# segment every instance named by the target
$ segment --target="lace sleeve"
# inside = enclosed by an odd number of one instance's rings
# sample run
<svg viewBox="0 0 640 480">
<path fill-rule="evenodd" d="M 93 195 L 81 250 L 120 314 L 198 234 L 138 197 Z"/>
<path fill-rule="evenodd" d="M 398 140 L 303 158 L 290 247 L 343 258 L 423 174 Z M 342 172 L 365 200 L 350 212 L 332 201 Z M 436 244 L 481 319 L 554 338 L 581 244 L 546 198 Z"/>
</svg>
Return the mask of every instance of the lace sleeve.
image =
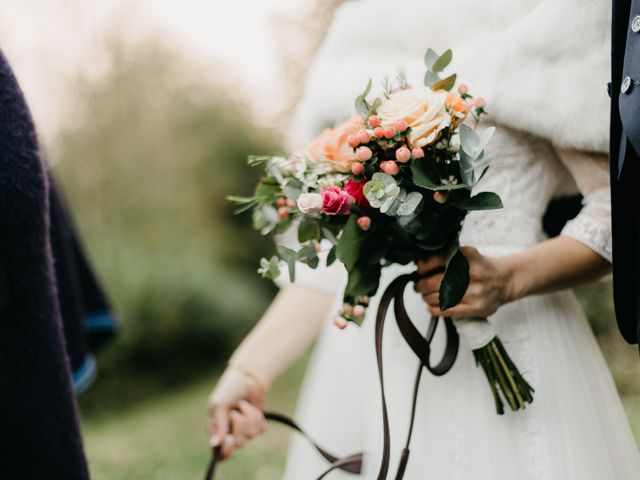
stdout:
<svg viewBox="0 0 640 480">
<path fill-rule="evenodd" d="M 583 198 L 583 208 L 576 218 L 567 223 L 563 230 L 562 234 L 576 239 L 596 252 L 611 263 L 612 257 L 611 210 L 609 182 L 610 182 L 608 166 L 606 157 L 599 155 L 594 155 L 573 151 L 559 151 L 560 158 L 574 179 Z"/>
</svg>

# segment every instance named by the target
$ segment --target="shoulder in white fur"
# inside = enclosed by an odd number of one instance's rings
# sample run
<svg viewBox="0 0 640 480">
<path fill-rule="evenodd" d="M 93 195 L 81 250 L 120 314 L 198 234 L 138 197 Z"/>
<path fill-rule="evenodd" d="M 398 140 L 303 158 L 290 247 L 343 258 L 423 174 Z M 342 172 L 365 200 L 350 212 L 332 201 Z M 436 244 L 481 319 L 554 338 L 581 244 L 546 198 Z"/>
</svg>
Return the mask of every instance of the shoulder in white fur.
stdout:
<svg viewBox="0 0 640 480">
<path fill-rule="evenodd" d="M 296 114 L 294 128 L 299 142 L 307 141 L 323 127 L 341 120 L 353 112 L 353 100 L 371 78 L 382 80 L 384 74 L 393 75 L 400 66 L 406 71 L 412 83 L 421 83 L 424 72 L 423 54 L 428 46 L 440 51 L 450 47 L 455 51 L 451 70 L 457 72 L 460 81 L 468 84 L 472 93 L 486 98 L 491 121 L 542 136 L 560 147 L 602 152 L 607 150 L 609 99 L 605 90 L 609 75 L 609 49 L 610 3 L 606 0 L 453 0 L 447 2 L 428 0 L 401 0 L 383 2 L 379 0 L 346 1 L 337 11 L 307 78 L 304 95 Z"/>
</svg>

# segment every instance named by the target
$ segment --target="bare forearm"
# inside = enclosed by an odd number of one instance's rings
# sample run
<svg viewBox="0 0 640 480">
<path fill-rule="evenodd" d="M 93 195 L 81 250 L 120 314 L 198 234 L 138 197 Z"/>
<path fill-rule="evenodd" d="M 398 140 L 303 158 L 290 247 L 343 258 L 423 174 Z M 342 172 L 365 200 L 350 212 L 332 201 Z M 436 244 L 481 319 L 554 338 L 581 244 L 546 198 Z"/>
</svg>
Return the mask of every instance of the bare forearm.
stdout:
<svg viewBox="0 0 640 480">
<path fill-rule="evenodd" d="M 530 295 L 550 292 L 573 287 L 600 278 L 610 271 L 610 263 L 585 245 L 570 237 L 560 236 L 544 241 L 516 254 L 497 259 L 498 264 L 503 268 L 508 278 L 507 301 L 512 301 Z"/>
<path fill-rule="evenodd" d="M 294 284 L 283 288 L 278 294 L 257 325 L 245 339 L 232 356 L 229 363 L 254 376 L 262 383 L 267 386 L 307 349 L 317 336 L 334 298 L 329 294 L 315 289 Z"/>
</svg>

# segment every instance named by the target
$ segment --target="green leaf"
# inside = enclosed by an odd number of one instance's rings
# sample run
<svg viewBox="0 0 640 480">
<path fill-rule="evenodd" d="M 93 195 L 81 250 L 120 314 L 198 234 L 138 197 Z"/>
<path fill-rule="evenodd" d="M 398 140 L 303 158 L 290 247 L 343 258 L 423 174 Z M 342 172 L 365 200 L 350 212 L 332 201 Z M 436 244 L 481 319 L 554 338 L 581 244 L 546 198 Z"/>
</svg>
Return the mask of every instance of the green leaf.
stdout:
<svg viewBox="0 0 640 480">
<path fill-rule="evenodd" d="M 434 65 L 439 58 L 439 56 L 433 49 L 429 48 L 426 52 L 424 58 L 424 60 L 428 70 L 432 70 Z"/>
<path fill-rule="evenodd" d="M 320 226 L 317 220 L 311 218 L 305 217 L 301 222 L 298 228 L 298 240 L 301 244 L 307 242 L 311 240 L 320 240 L 321 235 L 321 231 Z"/>
<path fill-rule="evenodd" d="M 332 265 L 336 260 L 337 259 L 336 252 L 336 246 L 334 245 L 329 251 L 326 260 L 326 266 L 328 267 Z"/>
<path fill-rule="evenodd" d="M 427 71 L 424 78 L 424 82 L 425 86 L 431 88 L 431 86 L 440 80 L 440 78 L 437 74 L 430 71 Z"/>
<path fill-rule="evenodd" d="M 355 103 L 355 108 L 357 112 L 363 119 L 367 120 L 370 114 L 370 108 L 366 100 L 366 98 L 370 91 L 372 86 L 372 82 L 370 78 L 363 93 L 356 98 Z"/>
<path fill-rule="evenodd" d="M 364 268 L 358 267 L 348 273 L 348 281 L 344 292 L 346 297 L 371 296 L 377 291 L 379 285 L 381 270 L 380 264 Z"/>
<path fill-rule="evenodd" d="M 272 255 L 271 259 L 262 258 L 260 261 L 260 267 L 257 272 L 264 278 L 274 280 L 280 276 L 280 272 L 279 263 L 280 261 L 278 257 Z"/>
<path fill-rule="evenodd" d="M 433 64 L 431 68 L 432 71 L 437 73 L 443 71 L 450 63 L 452 59 L 452 50 L 448 49 L 441 55 L 439 57 Z"/>
<path fill-rule="evenodd" d="M 300 250 L 297 255 L 297 260 L 307 265 L 311 268 L 315 269 L 319 263 L 319 259 L 316 248 L 317 243 L 312 241 L 305 244 Z"/>
<path fill-rule="evenodd" d="M 420 159 L 422 160 L 412 162 L 411 169 L 414 183 L 419 186 L 430 190 L 439 191 L 446 191 L 467 188 L 465 184 L 442 184 L 440 180 L 440 172 L 434 162 L 426 159 Z"/>
<path fill-rule="evenodd" d="M 283 194 L 288 198 L 293 200 L 297 200 L 302 193 L 303 185 L 301 181 L 297 179 L 289 179 L 282 189 Z"/>
<path fill-rule="evenodd" d="M 448 91 L 452 89 L 455 84 L 457 77 L 456 73 L 436 82 L 431 85 L 431 88 L 435 91 L 442 89 Z"/>
<path fill-rule="evenodd" d="M 356 215 L 351 215 L 342 232 L 336 251 L 337 258 L 343 263 L 348 271 L 351 271 L 354 267 L 359 257 L 362 240 L 362 231 L 357 225 L 357 220 Z"/>
<path fill-rule="evenodd" d="M 491 210 L 503 208 L 502 202 L 500 198 L 496 193 L 490 192 L 482 192 L 469 198 L 465 198 L 451 199 L 451 203 L 458 208 L 468 211 L 479 210 Z"/>
<path fill-rule="evenodd" d="M 291 283 L 295 282 L 295 265 L 298 258 L 298 254 L 296 251 L 281 245 L 277 245 L 277 251 L 279 256 L 286 264 L 287 262 L 289 276 Z"/>
<path fill-rule="evenodd" d="M 469 284 L 469 265 L 467 260 L 461 252 L 457 250 L 450 260 L 445 272 L 440 289 L 440 309 L 444 311 L 457 305 L 463 298 Z"/>
<path fill-rule="evenodd" d="M 335 235 L 332 231 L 325 227 L 322 227 L 322 232 L 325 238 L 329 240 L 335 247 L 339 242 Z"/>
</svg>

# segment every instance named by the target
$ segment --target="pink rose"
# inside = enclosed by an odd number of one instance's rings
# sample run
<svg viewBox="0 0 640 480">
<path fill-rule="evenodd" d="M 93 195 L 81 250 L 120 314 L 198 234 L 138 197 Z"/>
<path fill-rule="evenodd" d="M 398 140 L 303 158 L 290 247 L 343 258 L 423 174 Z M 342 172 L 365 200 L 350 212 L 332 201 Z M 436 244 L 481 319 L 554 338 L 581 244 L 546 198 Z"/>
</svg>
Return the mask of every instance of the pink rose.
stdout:
<svg viewBox="0 0 640 480">
<path fill-rule="evenodd" d="M 330 186 L 322 192 L 323 204 L 323 210 L 326 215 L 348 214 L 353 201 L 352 196 L 347 192 L 342 190 L 336 186 Z"/>
<path fill-rule="evenodd" d="M 344 189 L 354 200 L 357 205 L 363 207 L 371 207 L 363 192 L 364 185 L 366 184 L 366 181 L 357 182 L 350 178 L 345 185 Z"/>
</svg>

